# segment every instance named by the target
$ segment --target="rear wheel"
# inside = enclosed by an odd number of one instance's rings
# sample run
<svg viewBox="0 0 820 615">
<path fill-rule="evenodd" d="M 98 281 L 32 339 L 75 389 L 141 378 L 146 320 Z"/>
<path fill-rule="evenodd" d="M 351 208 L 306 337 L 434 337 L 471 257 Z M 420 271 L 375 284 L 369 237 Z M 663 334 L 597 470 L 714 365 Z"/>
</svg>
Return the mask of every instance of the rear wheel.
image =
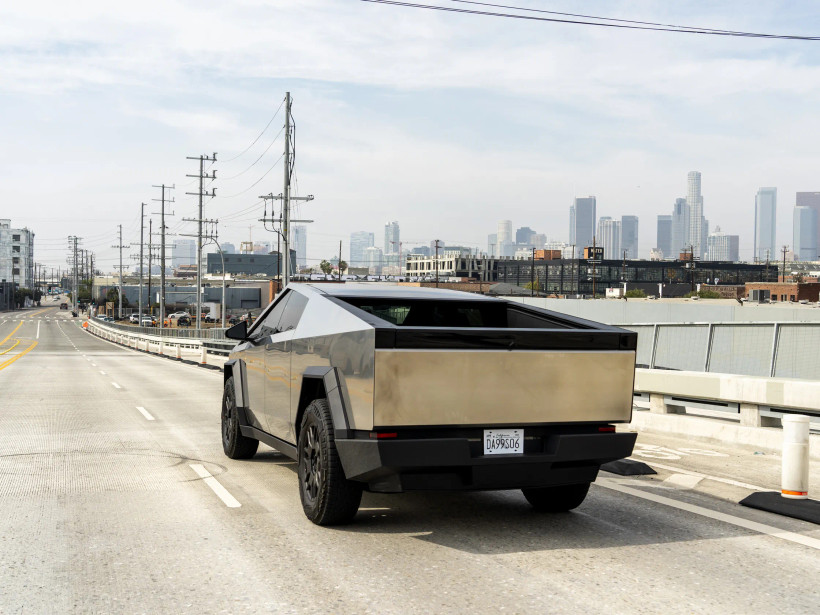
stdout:
<svg viewBox="0 0 820 615">
<path fill-rule="evenodd" d="M 591 483 L 576 484 L 537 488 L 528 488 L 522 489 L 522 493 L 535 510 L 541 512 L 566 512 L 579 506 L 584 501 Z"/>
<path fill-rule="evenodd" d="M 328 402 L 323 398 L 312 402 L 305 410 L 301 424 L 298 442 L 298 473 L 300 497 L 305 515 L 316 525 L 335 525 L 349 522 L 356 514 L 361 500 L 363 485 L 346 479 L 335 445 L 334 430 Z"/>
<path fill-rule="evenodd" d="M 259 444 L 258 440 L 244 436 L 241 432 L 238 411 L 236 404 L 234 381 L 233 376 L 226 380 L 223 394 L 221 418 L 223 451 L 230 459 L 251 459 L 257 451 Z"/>
</svg>

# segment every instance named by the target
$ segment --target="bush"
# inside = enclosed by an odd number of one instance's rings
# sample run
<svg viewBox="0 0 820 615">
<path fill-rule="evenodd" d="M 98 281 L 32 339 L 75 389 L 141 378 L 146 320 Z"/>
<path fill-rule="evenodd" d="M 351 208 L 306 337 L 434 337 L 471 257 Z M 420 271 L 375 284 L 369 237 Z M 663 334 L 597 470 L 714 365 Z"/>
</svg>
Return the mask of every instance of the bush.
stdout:
<svg viewBox="0 0 820 615">
<path fill-rule="evenodd" d="M 690 292 L 683 296 L 686 298 L 690 298 L 696 296 L 702 299 L 720 299 L 721 295 L 714 291 L 703 290 L 698 292 Z"/>
<path fill-rule="evenodd" d="M 632 289 L 626 291 L 625 296 L 627 298 L 646 298 L 647 296 L 643 290 L 639 289 Z"/>
</svg>

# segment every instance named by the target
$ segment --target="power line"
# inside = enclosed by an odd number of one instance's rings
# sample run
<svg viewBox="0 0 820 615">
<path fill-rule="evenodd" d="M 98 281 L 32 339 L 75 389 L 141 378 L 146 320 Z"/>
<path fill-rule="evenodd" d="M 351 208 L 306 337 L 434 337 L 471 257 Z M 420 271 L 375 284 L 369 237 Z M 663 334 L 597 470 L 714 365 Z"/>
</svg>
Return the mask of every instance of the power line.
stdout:
<svg viewBox="0 0 820 615">
<path fill-rule="evenodd" d="M 820 37 L 758 33 L 683 26 L 641 25 L 637 22 L 631 22 L 627 20 L 618 20 L 618 23 L 608 23 L 604 21 L 586 21 L 527 15 L 434 5 L 430 5 L 394 0 L 361 0 L 362 2 L 456 13 L 525 20 L 529 21 L 557 23 L 627 29 L 723 36 L 756 38 L 811 41 L 819 41 Z M 586 19 L 593 19 L 613 21 L 609 18 L 593 17 L 586 17 Z M 533 10 L 515 7 L 510 7 L 522 11 Z M 486 3 L 487 6 L 503 6 Z"/>
<path fill-rule="evenodd" d="M 230 177 L 225 178 L 221 178 L 222 181 L 229 181 L 234 179 L 242 175 L 249 170 L 259 162 L 262 158 L 270 149 L 276 142 L 284 130 L 284 126 L 274 138 L 268 146 L 253 163 L 242 171 Z"/>
<path fill-rule="evenodd" d="M 277 160 L 272 167 L 269 168 L 259 179 L 244 190 L 238 193 L 231 195 L 224 196 L 220 195 L 214 198 L 226 199 L 233 198 L 244 194 L 250 190 L 262 181 L 279 163 L 284 157 L 283 153 Z"/>
<path fill-rule="evenodd" d="M 232 162 L 243 155 L 255 145 L 258 141 L 264 134 L 273 122 L 276 117 L 284 104 L 284 99 L 283 99 L 273 116 L 263 130 L 253 141 L 250 145 L 237 155 L 221 162 L 225 163 Z"/>
</svg>

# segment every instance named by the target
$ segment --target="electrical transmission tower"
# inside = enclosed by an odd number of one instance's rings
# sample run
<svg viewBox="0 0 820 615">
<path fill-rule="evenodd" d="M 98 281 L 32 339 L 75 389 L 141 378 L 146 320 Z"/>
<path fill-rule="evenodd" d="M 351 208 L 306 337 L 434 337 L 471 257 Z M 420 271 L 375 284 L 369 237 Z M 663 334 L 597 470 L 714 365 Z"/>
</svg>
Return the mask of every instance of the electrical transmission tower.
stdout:
<svg viewBox="0 0 820 615">
<path fill-rule="evenodd" d="M 174 198 L 166 198 L 166 192 L 175 189 L 175 185 L 169 186 L 163 184 L 152 186 L 155 188 L 161 188 L 161 198 L 152 200 L 157 202 L 161 202 L 161 212 L 153 212 L 161 216 L 160 228 L 161 244 L 160 250 L 161 268 L 161 287 L 159 295 L 160 299 L 159 304 L 160 315 L 159 324 L 160 329 L 164 327 L 165 309 L 165 299 L 166 295 L 165 282 L 166 260 L 165 253 L 167 228 L 165 222 L 166 215 L 173 216 L 173 212 L 166 214 L 165 207 L 167 203 L 174 203 Z"/>
<path fill-rule="evenodd" d="M 217 153 L 214 152 L 212 158 L 206 155 L 202 155 L 198 157 L 187 157 L 188 160 L 199 160 L 199 175 L 185 175 L 189 177 L 199 178 L 199 188 L 198 192 L 186 192 L 186 195 L 198 196 L 199 200 L 198 207 L 198 215 L 196 219 L 185 219 L 183 220 L 197 222 L 198 226 L 196 256 L 196 264 L 197 268 L 196 277 L 196 328 L 201 329 L 201 307 L 202 285 L 201 273 L 202 269 L 203 225 L 203 197 L 215 197 L 215 187 L 209 192 L 205 190 L 203 183 L 205 179 L 216 179 L 216 173 L 215 169 L 209 174 L 205 172 L 204 166 L 204 162 L 216 162 Z"/>
</svg>

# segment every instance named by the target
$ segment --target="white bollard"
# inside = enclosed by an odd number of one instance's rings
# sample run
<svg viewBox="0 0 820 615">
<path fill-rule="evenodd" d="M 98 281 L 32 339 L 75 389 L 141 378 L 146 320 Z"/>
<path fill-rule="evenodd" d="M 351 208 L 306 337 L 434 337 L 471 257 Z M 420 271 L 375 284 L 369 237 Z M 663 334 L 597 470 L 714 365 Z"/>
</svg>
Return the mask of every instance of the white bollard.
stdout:
<svg viewBox="0 0 820 615">
<path fill-rule="evenodd" d="M 202 364 L 206 364 L 207 362 L 207 351 L 205 347 L 206 346 L 201 346 L 201 350 L 200 363 Z"/>
<path fill-rule="evenodd" d="M 177 344 L 176 347 L 176 357 L 177 359 L 181 359 L 182 357 L 181 349 L 181 345 Z"/>
<path fill-rule="evenodd" d="M 164 346 L 165 346 L 165 342 L 164 341 L 160 341 L 159 346 L 159 353 L 160 355 L 164 355 L 165 351 Z"/>
<path fill-rule="evenodd" d="M 804 415 L 786 415 L 782 417 L 783 437 L 781 494 L 783 498 L 798 499 L 808 499 L 809 471 L 809 417 Z"/>
</svg>

